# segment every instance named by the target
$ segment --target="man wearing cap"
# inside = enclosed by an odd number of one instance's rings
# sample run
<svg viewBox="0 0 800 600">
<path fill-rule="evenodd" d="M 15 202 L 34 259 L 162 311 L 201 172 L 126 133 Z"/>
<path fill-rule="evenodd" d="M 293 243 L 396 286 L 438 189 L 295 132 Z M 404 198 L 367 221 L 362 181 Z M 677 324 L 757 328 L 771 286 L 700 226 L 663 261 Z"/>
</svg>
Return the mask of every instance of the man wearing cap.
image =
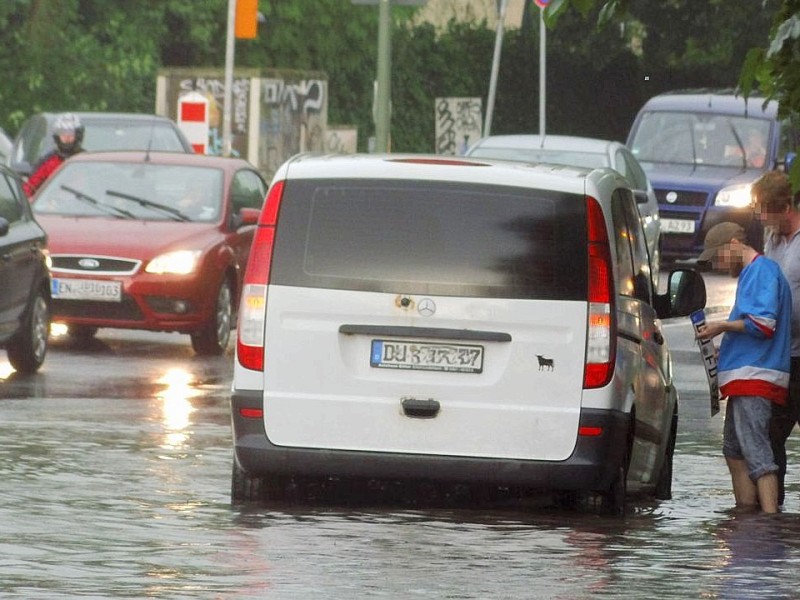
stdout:
<svg viewBox="0 0 800 600">
<path fill-rule="evenodd" d="M 747 244 L 744 228 L 735 223 L 726 222 L 715 225 L 706 234 L 704 250 L 697 260 L 710 262 L 714 270 L 725 270 L 739 278 L 733 307 L 727 320 L 708 322 L 697 334 L 698 339 L 710 339 L 724 333 L 719 349 L 718 374 L 721 395 L 728 398 L 724 426 L 723 451 L 731 476 L 737 507 L 755 508 L 759 506 L 763 512 L 773 513 L 778 511 L 778 466 L 775 462 L 769 435 L 772 405 L 785 405 L 788 392 L 790 361 L 791 309 L 792 298 L 788 282 L 775 261 L 763 256 Z"/>
<path fill-rule="evenodd" d="M 800 234 L 800 212 L 787 175 L 783 171 L 775 170 L 763 174 L 752 186 L 755 213 L 765 230 L 764 254 L 779 264 L 790 285 L 793 301 L 792 319 L 791 360 L 789 394 L 786 405 L 773 407 L 771 435 L 774 458 L 779 467 L 779 506 L 784 502 L 784 483 L 787 467 L 786 442 L 795 425 L 800 419 Z"/>
</svg>

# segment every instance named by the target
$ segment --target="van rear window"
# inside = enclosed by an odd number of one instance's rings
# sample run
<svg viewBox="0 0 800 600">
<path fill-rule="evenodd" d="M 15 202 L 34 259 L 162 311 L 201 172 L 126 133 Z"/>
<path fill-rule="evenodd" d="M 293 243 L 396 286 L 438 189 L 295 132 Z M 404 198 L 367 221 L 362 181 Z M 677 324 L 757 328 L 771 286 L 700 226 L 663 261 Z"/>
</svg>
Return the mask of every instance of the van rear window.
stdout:
<svg viewBox="0 0 800 600">
<path fill-rule="evenodd" d="M 586 298 L 586 260 L 585 203 L 583 196 L 503 186 L 387 180 L 336 180 L 287 181 L 279 215 L 270 281 L 279 285 L 383 292 L 478 297 L 578 300 Z"/>
</svg>

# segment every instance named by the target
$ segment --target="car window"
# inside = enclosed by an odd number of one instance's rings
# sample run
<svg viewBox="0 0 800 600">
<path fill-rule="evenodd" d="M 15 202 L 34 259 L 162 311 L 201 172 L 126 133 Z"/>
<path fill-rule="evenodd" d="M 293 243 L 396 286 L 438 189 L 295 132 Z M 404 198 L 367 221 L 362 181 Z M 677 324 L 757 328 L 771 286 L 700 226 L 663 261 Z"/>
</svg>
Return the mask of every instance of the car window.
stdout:
<svg viewBox="0 0 800 600">
<path fill-rule="evenodd" d="M 184 148 L 178 135 L 170 123 L 159 121 L 130 123 L 94 122 L 86 120 L 84 138 L 82 145 L 85 150 L 90 151 L 125 150 L 140 150 L 184 152 Z"/>
<path fill-rule="evenodd" d="M 479 158 L 487 158 L 536 163 L 543 162 L 590 168 L 608 167 L 606 155 L 601 153 L 575 151 L 543 148 L 518 148 L 478 147 L 469 153 L 469 156 Z"/>
<path fill-rule="evenodd" d="M 53 176 L 37 195 L 33 208 L 36 213 L 94 217 L 110 217 L 157 221 L 180 221 L 213 222 L 221 217 L 223 172 L 217 168 L 133 162 L 81 162 L 67 164 Z"/>
<path fill-rule="evenodd" d="M 764 166 L 772 123 L 766 119 L 750 118 L 721 114 L 682 112 L 654 111 L 643 114 L 631 142 L 631 150 L 638 161 L 737 167 L 746 165 L 758 167 Z"/>
<path fill-rule="evenodd" d="M 647 190 L 647 178 L 644 171 L 630 152 L 625 150 L 618 150 L 618 162 L 625 164 L 625 176 L 632 184 L 636 190 Z"/>
<path fill-rule="evenodd" d="M 290 180 L 284 188 L 277 231 L 271 279 L 276 284 L 351 290 L 484 297 L 586 300 L 587 286 L 586 201 L 582 195 L 499 186 L 432 182 L 360 180 Z"/>
<path fill-rule="evenodd" d="M 630 190 L 620 188 L 614 192 L 612 204 L 612 221 L 614 225 L 614 241 L 618 262 L 618 274 L 617 283 L 619 293 L 626 296 L 634 297 L 646 302 L 650 303 L 652 299 L 652 283 L 645 238 L 634 199 Z"/>
<path fill-rule="evenodd" d="M 17 137 L 16 146 L 13 150 L 13 159 L 14 163 L 27 162 L 33 167 L 37 164 L 44 152 L 44 148 L 46 145 L 47 125 L 45 119 L 37 117 L 28 121 L 24 124 Z"/>
<path fill-rule="evenodd" d="M 266 192 L 266 185 L 260 176 L 253 171 L 247 170 L 240 170 L 235 175 L 232 184 L 232 197 L 233 211 L 237 212 L 242 208 L 253 208 L 258 209 L 262 207 Z"/>
<path fill-rule="evenodd" d="M 5 175 L 0 175 L 0 217 L 4 218 L 11 223 L 18 221 L 22 218 L 23 212 L 20 199 L 17 193 L 15 193 L 13 182 L 8 179 Z"/>
<path fill-rule="evenodd" d="M 797 152 L 800 145 L 800 131 L 791 118 L 785 118 L 780 123 L 779 159 L 783 160 L 788 152 Z"/>
</svg>

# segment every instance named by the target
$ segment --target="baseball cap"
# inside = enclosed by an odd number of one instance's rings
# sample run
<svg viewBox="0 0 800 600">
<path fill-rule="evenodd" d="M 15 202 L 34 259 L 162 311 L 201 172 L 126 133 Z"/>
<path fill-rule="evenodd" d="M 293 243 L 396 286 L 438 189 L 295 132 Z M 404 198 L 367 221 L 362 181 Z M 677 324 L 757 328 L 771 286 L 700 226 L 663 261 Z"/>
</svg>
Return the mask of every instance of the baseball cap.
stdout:
<svg viewBox="0 0 800 600">
<path fill-rule="evenodd" d="M 741 242 L 746 242 L 746 234 L 744 229 L 741 225 L 731 222 L 722 222 L 711 227 L 706 234 L 704 242 L 704 249 L 698 258 L 698 262 L 711 262 L 720 248 L 731 241 L 732 239 L 736 239 Z"/>
</svg>

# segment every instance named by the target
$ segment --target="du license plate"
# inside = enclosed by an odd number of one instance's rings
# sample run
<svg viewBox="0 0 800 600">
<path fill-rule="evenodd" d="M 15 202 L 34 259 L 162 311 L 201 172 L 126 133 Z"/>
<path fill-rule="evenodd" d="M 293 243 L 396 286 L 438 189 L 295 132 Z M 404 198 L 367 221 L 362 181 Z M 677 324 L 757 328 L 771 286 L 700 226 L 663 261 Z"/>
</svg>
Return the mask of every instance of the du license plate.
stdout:
<svg viewBox="0 0 800 600">
<path fill-rule="evenodd" d="M 109 281 L 78 279 L 60 279 L 54 278 L 51 282 L 51 294 L 53 298 L 71 300 L 107 301 L 108 302 L 120 302 L 122 298 L 121 293 L 121 283 L 117 281 Z"/>
<path fill-rule="evenodd" d="M 483 368 L 484 347 L 479 345 L 446 344 L 388 340 L 372 339 L 370 364 L 372 367 L 383 368 L 420 370 L 454 372 L 463 373 L 481 373 Z"/>
</svg>

